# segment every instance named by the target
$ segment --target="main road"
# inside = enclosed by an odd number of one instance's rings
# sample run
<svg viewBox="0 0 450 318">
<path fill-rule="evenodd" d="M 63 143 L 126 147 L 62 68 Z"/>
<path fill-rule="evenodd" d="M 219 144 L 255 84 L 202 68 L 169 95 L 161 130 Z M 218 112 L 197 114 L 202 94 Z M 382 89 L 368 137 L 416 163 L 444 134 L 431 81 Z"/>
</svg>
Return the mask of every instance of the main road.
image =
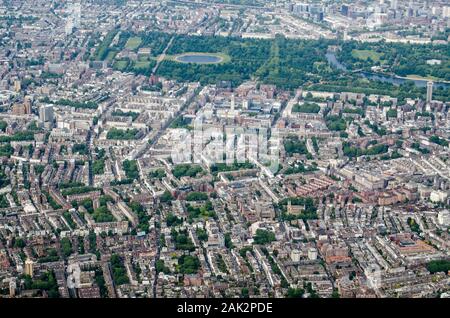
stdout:
<svg viewBox="0 0 450 318">
<path fill-rule="evenodd" d="M 152 70 L 152 75 L 154 75 L 159 67 L 160 63 L 165 59 L 167 50 L 169 49 L 172 44 L 175 37 L 175 36 L 176 35 L 172 36 L 167 45 L 163 51 L 161 55 L 158 56 L 157 62 L 155 66 Z"/>
</svg>

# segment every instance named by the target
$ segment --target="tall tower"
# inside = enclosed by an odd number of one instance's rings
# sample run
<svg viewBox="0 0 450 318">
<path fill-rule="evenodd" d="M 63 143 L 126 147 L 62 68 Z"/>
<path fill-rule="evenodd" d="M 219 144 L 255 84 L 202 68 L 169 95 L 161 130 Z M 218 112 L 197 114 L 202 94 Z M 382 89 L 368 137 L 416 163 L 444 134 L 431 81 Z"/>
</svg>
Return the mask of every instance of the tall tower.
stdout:
<svg viewBox="0 0 450 318">
<path fill-rule="evenodd" d="M 53 106 L 49 105 L 44 105 L 40 107 L 39 112 L 39 117 L 42 122 L 52 122 L 54 117 Z"/>
<path fill-rule="evenodd" d="M 34 264 L 32 260 L 28 259 L 25 262 L 25 274 L 30 276 L 33 277 Z"/>
<path fill-rule="evenodd" d="M 21 81 L 19 80 L 15 80 L 14 83 L 14 88 L 15 92 L 20 92 L 21 90 Z"/>
<path fill-rule="evenodd" d="M 65 33 L 68 37 L 71 33 L 72 35 L 73 29 L 73 22 L 72 18 L 69 18 L 66 23 L 65 28 Z"/>
<path fill-rule="evenodd" d="M 10 297 L 14 297 L 16 295 L 16 291 L 17 285 L 15 279 L 11 279 L 11 281 L 9 283 L 9 293 Z"/>
<path fill-rule="evenodd" d="M 433 83 L 434 82 L 431 81 L 427 82 L 427 91 L 426 100 L 427 104 L 430 104 L 432 100 L 433 88 Z"/>
</svg>

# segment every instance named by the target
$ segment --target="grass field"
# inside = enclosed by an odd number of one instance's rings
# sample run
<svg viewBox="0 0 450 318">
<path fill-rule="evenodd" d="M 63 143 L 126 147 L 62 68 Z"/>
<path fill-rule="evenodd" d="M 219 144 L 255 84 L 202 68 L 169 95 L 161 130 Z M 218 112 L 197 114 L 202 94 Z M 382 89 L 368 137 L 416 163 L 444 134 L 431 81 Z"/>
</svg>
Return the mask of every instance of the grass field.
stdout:
<svg viewBox="0 0 450 318">
<path fill-rule="evenodd" d="M 375 62 L 379 62 L 381 59 L 383 55 L 383 53 L 379 53 L 375 51 L 371 50 L 352 50 L 352 56 L 355 58 L 363 60 L 366 60 L 370 58 L 371 60 Z"/>
<path fill-rule="evenodd" d="M 135 70 L 136 69 L 141 68 L 148 68 L 150 66 L 150 62 L 148 61 L 136 61 L 134 65 Z"/>
<path fill-rule="evenodd" d="M 138 48 L 142 41 L 140 37 L 130 37 L 127 42 L 125 46 L 125 48 L 132 50 Z"/>
<path fill-rule="evenodd" d="M 106 55 L 106 60 L 108 61 L 112 61 L 117 53 L 116 51 L 109 51 L 107 57 Z"/>
<path fill-rule="evenodd" d="M 407 76 L 403 78 L 405 78 L 413 80 L 419 80 L 436 81 L 444 81 L 444 80 L 433 76 L 429 76 L 425 77 L 417 75 L 412 74 Z"/>
<path fill-rule="evenodd" d="M 121 70 L 125 69 L 125 68 L 128 64 L 128 62 L 126 61 L 119 61 L 121 60 L 114 62 L 114 67 L 121 71 Z"/>
</svg>

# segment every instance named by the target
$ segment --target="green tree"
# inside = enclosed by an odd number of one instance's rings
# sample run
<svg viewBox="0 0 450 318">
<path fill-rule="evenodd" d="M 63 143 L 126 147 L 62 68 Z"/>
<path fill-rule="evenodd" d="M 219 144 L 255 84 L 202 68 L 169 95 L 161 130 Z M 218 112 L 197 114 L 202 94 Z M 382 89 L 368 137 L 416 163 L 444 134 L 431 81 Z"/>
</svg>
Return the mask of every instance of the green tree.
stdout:
<svg viewBox="0 0 450 318">
<path fill-rule="evenodd" d="M 275 235 L 273 232 L 267 230 L 259 229 L 256 231 L 256 235 L 253 237 L 254 239 L 255 244 L 262 245 L 267 244 L 276 240 Z"/>
</svg>

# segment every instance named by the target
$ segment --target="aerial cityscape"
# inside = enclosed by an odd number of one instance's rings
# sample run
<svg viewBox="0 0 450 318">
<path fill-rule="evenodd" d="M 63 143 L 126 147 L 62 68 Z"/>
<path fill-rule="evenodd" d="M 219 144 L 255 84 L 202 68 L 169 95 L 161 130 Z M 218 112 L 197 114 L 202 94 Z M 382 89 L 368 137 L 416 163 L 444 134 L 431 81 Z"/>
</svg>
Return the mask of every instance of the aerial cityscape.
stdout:
<svg viewBox="0 0 450 318">
<path fill-rule="evenodd" d="M 0 298 L 450 298 L 450 1 L 441 0 L 1 0 L 0 5 Z"/>
</svg>

